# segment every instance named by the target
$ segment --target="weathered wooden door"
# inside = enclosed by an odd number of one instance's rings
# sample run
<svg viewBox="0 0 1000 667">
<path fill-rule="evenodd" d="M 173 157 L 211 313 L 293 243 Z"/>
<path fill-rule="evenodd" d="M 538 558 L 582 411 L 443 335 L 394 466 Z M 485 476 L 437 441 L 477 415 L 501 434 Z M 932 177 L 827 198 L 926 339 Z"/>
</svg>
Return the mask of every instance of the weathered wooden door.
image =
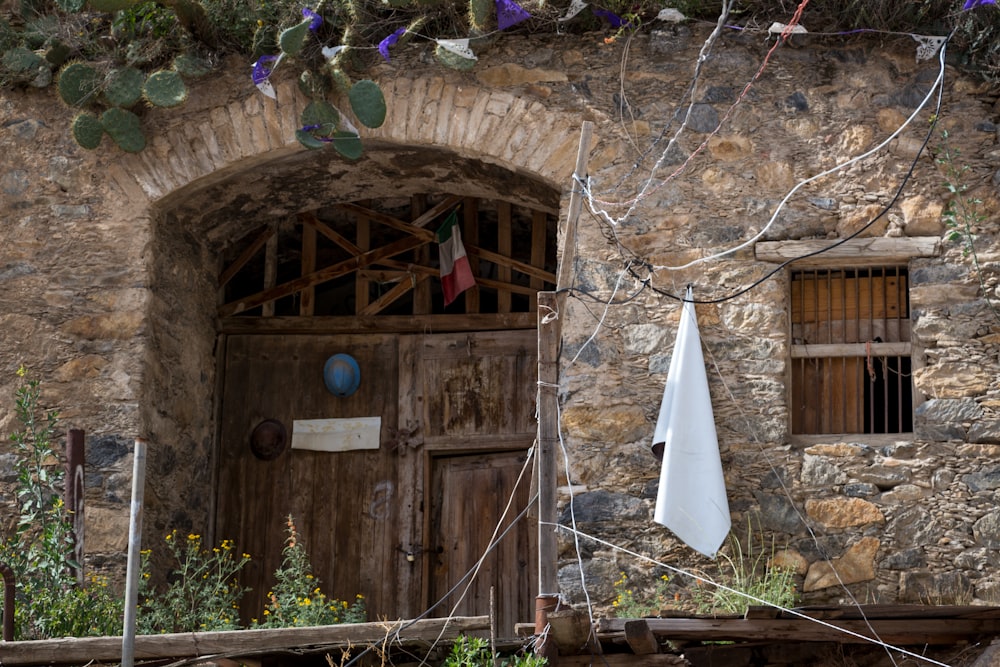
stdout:
<svg viewBox="0 0 1000 667">
<path fill-rule="evenodd" d="M 293 515 L 325 593 L 347 601 L 362 593 L 366 599 L 370 618 L 413 618 L 434 602 L 453 576 L 460 578 L 485 549 L 509 496 L 535 432 L 536 339 L 534 330 L 426 335 L 387 334 L 341 335 L 236 335 L 228 337 L 220 434 L 216 539 L 234 539 L 237 548 L 254 556 L 240 583 L 251 588 L 242 611 L 245 618 L 259 617 L 281 557 L 288 515 Z M 250 434 L 262 419 L 279 419 L 291 434 L 295 420 L 370 417 L 381 417 L 380 447 L 376 450 L 326 452 L 287 450 L 272 461 L 259 460 L 249 449 Z M 532 618 L 535 559 L 534 536 L 523 521 L 503 541 L 476 584 L 476 592 L 459 613 L 488 614 L 490 586 L 494 587 L 505 634 L 517 622 Z M 359 392 L 344 399 L 330 394 L 322 382 L 324 360 L 340 351 L 355 356 L 363 373 Z M 511 510 L 514 517 L 525 507 L 529 478 L 525 473 Z M 445 538 L 457 540 L 461 549 L 437 553 Z M 461 531 L 441 529 L 464 521 Z"/>
</svg>

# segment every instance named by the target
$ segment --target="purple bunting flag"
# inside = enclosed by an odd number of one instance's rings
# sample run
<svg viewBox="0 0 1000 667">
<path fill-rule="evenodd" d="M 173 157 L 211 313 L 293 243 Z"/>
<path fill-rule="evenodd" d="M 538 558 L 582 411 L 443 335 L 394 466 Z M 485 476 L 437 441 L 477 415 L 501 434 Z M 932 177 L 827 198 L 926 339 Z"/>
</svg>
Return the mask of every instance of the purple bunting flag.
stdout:
<svg viewBox="0 0 1000 667">
<path fill-rule="evenodd" d="M 986 5 L 995 5 L 997 0 L 966 0 L 966 1 L 963 7 L 963 11 L 973 9 L 979 6 Z"/>
<path fill-rule="evenodd" d="M 303 17 L 310 20 L 309 31 L 314 32 L 323 24 L 323 20 L 321 16 L 308 7 L 304 7 L 301 11 Z"/>
<path fill-rule="evenodd" d="M 504 30 L 514 25 L 531 17 L 531 14 L 513 0 L 495 0 L 497 15 L 498 30 Z"/>
<path fill-rule="evenodd" d="M 378 48 L 379 52 L 388 63 L 390 60 L 389 47 L 395 45 L 403 34 L 406 32 L 406 28 L 403 27 L 396 30 L 396 31 L 385 38 L 379 43 Z"/>
<path fill-rule="evenodd" d="M 609 10 L 598 8 L 593 8 L 592 10 L 593 14 L 609 22 L 611 26 L 615 28 L 628 27 L 630 24 L 619 16 Z"/>
<path fill-rule="evenodd" d="M 275 63 L 279 58 L 279 56 L 271 55 L 261 55 L 252 67 L 252 80 L 255 86 L 259 86 L 268 80 L 272 72 L 273 68 L 272 63 Z"/>
</svg>

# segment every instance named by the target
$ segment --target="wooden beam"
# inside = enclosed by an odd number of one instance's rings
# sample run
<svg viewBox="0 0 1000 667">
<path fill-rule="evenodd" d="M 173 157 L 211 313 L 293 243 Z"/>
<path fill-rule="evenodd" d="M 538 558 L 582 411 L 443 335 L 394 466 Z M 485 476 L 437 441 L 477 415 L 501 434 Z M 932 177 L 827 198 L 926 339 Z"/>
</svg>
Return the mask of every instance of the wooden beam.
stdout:
<svg viewBox="0 0 1000 667">
<path fill-rule="evenodd" d="M 316 627 L 260 629 L 197 633 L 180 633 L 136 636 L 135 657 L 139 659 L 171 659 L 215 655 L 235 657 L 245 654 L 258 654 L 267 650 L 299 649 L 315 646 L 342 646 L 364 644 L 381 644 L 388 636 L 389 644 L 424 644 L 441 639 L 455 639 L 460 633 L 489 629 L 489 616 L 479 616 L 409 621 L 377 622 Z M 8 642 L 3 643 L 3 665 L 82 664 L 95 661 L 116 662 L 121 659 L 121 637 L 90 637 Z M 395 631 L 399 631 L 399 642 L 393 640 Z"/>
<path fill-rule="evenodd" d="M 539 278 L 551 284 L 556 284 L 556 275 L 546 271 L 542 268 L 538 268 L 511 258 L 471 245 L 466 245 L 466 250 L 468 255 L 477 257 L 484 260 L 493 262 L 499 266 L 506 266 L 526 275 Z"/>
<path fill-rule="evenodd" d="M 390 290 L 371 303 L 357 314 L 362 317 L 375 315 L 402 296 L 413 289 L 417 285 L 424 283 L 428 277 L 425 275 L 418 276 L 411 273 L 407 279 L 402 280 Z"/>
<path fill-rule="evenodd" d="M 316 243 L 317 239 L 315 226 L 303 223 L 302 230 L 301 275 L 305 276 L 315 271 L 316 267 L 317 251 Z M 299 312 L 300 316 L 313 316 L 315 306 L 315 288 L 311 286 L 301 290 Z"/>
<path fill-rule="evenodd" d="M 938 256 L 940 252 L 940 237 L 876 237 L 872 238 L 856 238 L 814 256 L 795 261 L 793 267 L 822 266 L 858 266 L 904 264 L 913 258 Z M 755 256 L 758 261 L 780 263 L 819 251 L 834 245 L 835 240 L 814 239 L 805 240 L 758 242 L 755 246 Z"/>
<path fill-rule="evenodd" d="M 559 655 L 571 655 L 583 653 L 591 655 L 602 654 L 602 649 L 592 629 L 589 616 L 586 611 L 574 609 L 568 609 L 548 612 L 547 617 L 550 629 L 550 637 L 554 642 L 559 651 Z"/>
<path fill-rule="evenodd" d="M 316 316 L 309 318 L 290 316 L 278 316 L 266 319 L 246 316 L 225 317 L 220 322 L 220 332 L 227 334 L 291 334 L 295 333 L 328 334 L 368 333 L 375 332 L 422 333 L 430 330 L 438 333 L 501 330 L 535 329 L 537 322 L 537 314 L 524 312 L 500 315 L 487 313 L 481 314 L 443 314 L 424 316 L 400 315 L 383 315 L 375 317 L 340 317 Z"/>
<path fill-rule="evenodd" d="M 268 225 L 263 227 L 251 243 L 220 275 L 218 279 L 218 283 L 220 287 L 224 287 L 264 245 L 271 236 L 275 234 L 275 230 L 272 226 Z"/>
<path fill-rule="evenodd" d="M 626 621 L 624 626 L 625 638 L 629 646 L 636 655 L 644 655 L 661 653 L 661 647 L 659 642 L 644 619 L 636 619 Z"/>
<path fill-rule="evenodd" d="M 434 232 L 422 228 L 450 209 L 458 206 L 463 198 L 459 196 L 450 196 L 425 212 L 411 222 L 405 222 L 394 217 L 353 203 L 338 204 L 337 208 L 347 212 L 365 216 L 372 221 L 404 232 L 433 240 Z"/>
<path fill-rule="evenodd" d="M 545 212 L 536 209 L 532 211 L 531 265 L 542 269 L 545 265 L 547 233 L 547 216 Z M 529 284 L 536 293 L 544 288 L 544 282 L 536 277 L 531 277 Z M 537 309 L 537 294 L 532 294 L 529 298 L 529 310 L 533 312 Z"/>
<path fill-rule="evenodd" d="M 571 192 L 569 204 L 567 210 L 567 216 L 561 237 L 561 248 L 559 254 L 559 262 L 557 290 L 567 289 L 572 282 L 576 248 L 576 234 L 578 219 L 582 208 L 583 196 L 578 183 L 574 180 L 571 184 Z M 586 178 L 589 152 L 593 126 L 592 121 L 582 121 L 581 130 L 574 176 L 582 179 Z"/>
<path fill-rule="evenodd" d="M 867 357 L 869 351 L 866 347 L 866 343 L 844 343 L 840 344 L 815 344 L 791 345 L 791 358 L 833 358 L 856 357 Z M 911 342 L 892 342 L 890 343 L 870 343 L 870 352 L 872 357 L 907 356 L 911 354 Z"/>
<path fill-rule="evenodd" d="M 558 595 L 558 546 L 555 526 L 557 517 L 557 454 L 559 439 L 558 406 L 558 393 L 559 371 L 558 360 L 561 335 L 561 319 L 552 316 L 558 313 L 562 302 L 554 292 L 539 292 L 537 315 L 538 343 L 537 353 L 538 365 L 538 386 L 537 395 L 538 417 L 537 455 L 538 485 L 538 596 Z"/>
<path fill-rule="evenodd" d="M 565 656 L 558 656 L 557 667 L 682 667 L 690 667 L 691 663 L 682 656 L 671 654 L 662 654 L 638 656 L 629 653 L 605 654 L 597 658 L 587 655 Z"/>
<path fill-rule="evenodd" d="M 265 263 L 263 281 L 262 287 L 265 291 L 274 287 L 277 281 L 278 247 L 278 234 L 276 233 L 267 240 L 265 248 Z M 267 318 L 275 315 L 275 305 L 273 299 L 262 303 L 262 316 Z"/>
<path fill-rule="evenodd" d="M 430 283 L 424 280 L 420 281 L 413 286 L 413 315 L 419 315 L 429 314 L 433 311 Z M 421 194 L 411 196 L 410 213 L 411 219 L 416 220 L 425 212 L 427 207 L 426 196 Z M 414 260 L 416 264 L 426 265 L 430 264 L 430 246 L 423 246 L 414 251 Z"/>
<path fill-rule="evenodd" d="M 765 639 L 769 641 L 833 641 L 851 644 L 867 643 L 878 640 L 899 645 L 949 644 L 973 637 L 1000 635 L 1000 619 L 896 619 L 834 620 L 824 621 L 825 625 L 805 619 L 683 618 L 645 619 L 654 636 L 677 640 L 720 641 L 757 641 Z M 601 619 L 598 623 L 598 635 L 603 637 L 607 633 L 624 633 L 624 619 Z"/>
<path fill-rule="evenodd" d="M 369 220 L 365 217 L 358 216 L 356 220 L 356 232 L 357 250 L 355 254 L 359 255 L 371 249 L 371 233 Z M 369 281 L 359 274 L 356 279 L 355 284 L 355 312 L 360 312 L 366 308 L 370 300 L 370 285 Z"/>
<path fill-rule="evenodd" d="M 497 249 L 499 255 L 509 259 L 512 254 L 512 205 L 505 201 L 498 201 L 497 206 Z M 511 292 L 505 288 L 498 289 L 497 302 L 498 312 L 506 313 L 511 311 Z M 506 285 L 510 283 L 512 279 L 510 266 L 499 262 L 497 273 L 498 281 Z"/>
<path fill-rule="evenodd" d="M 462 207 L 463 213 L 463 226 L 462 231 L 464 243 L 475 246 L 479 243 L 478 214 L 479 199 L 472 197 L 466 197 L 463 201 Z M 464 293 L 465 309 L 467 313 L 480 313 L 480 292 L 477 284 Z M 480 259 L 469 255 L 468 260 L 473 274 L 479 281 L 480 271 Z"/>
<path fill-rule="evenodd" d="M 309 225 L 339 246 L 354 255 L 361 255 L 367 248 L 360 244 L 356 245 L 321 221 L 314 215 L 310 213 L 301 215 L 303 222 Z"/>
<path fill-rule="evenodd" d="M 418 247 L 426 242 L 413 237 L 407 237 L 377 249 L 343 261 L 310 274 L 222 306 L 218 309 L 219 317 L 226 317 L 296 292 L 306 287 L 313 286 L 336 278 L 375 263 L 380 260 Z"/>
</svg>

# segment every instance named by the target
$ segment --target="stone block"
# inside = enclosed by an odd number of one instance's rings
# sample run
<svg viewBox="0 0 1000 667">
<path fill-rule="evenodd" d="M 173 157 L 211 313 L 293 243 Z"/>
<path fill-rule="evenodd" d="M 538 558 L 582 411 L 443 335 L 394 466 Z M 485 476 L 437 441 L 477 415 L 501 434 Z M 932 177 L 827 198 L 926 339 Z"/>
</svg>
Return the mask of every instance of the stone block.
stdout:
<svg viewBox="0 0 1000 667">
<path fill-rule="evenodd" d="M 967 576 L 960 572 L 931 573 L 927 572 L 911 572 L 902 572 L 900 579 L 900 602 L 928 605 L 966 605 L 971 603 L 973 599 L 973 587 Z"/>
<path fill-rule="evenodd" d="M 129 525 L 130 519 L 128 505 L 112 508 L 91 505 L 85 508 L 85 538 L 84 546 L 86 553 L 104 553 L 125 552 L 128 547 Z"/>
<path fill-rule="evenodd" d="M 806 513 L 809 518 L 820 523 L 826 528 L 831 528 L 835 529 L 885 523 L 885 517 L 879 508 L 872 503 L 858 498 L 832 498 L 820 500 L 810 499 L 805 502 Z"/>
<path fill-rule="evenodd" d="M 873 537 L 864 537 L 850 547 L 843 556 L 826 561 L 818 561 L 811 564 L 805 578 L 803 585 L 803 592 L 810 592 L 834 586 L 847 585 L 864 581 L 869 581 L 875 578 L 875 557 L 881 544 L 879 540 Z"/>
</svg>

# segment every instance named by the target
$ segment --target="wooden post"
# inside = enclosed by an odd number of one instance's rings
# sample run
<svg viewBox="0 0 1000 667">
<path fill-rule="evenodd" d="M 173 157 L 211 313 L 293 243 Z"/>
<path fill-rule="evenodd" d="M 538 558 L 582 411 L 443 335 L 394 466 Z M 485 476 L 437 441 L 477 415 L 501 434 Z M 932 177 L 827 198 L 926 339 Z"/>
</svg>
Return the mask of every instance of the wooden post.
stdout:
<svg viewBox="0 0 1000 667">
<path fill-rule="evenodd" d="M 559 355 L 565 302 L 565 291 L 572 277 L 576 246 L 576 227 L 582 204 L 582 196 L 577 183 L 573 181 L 562 242 L 557 280 L 557 292 L 538 292 L 538 437 L 537 449 L 539 534 L 538 539 L 538 598 L 536 602 L 536 633 L 541 634 L 547 624 L 547 613 L 558 603 L 558 546 L 554 526 L 556 522 L 557 450 L 559 442 L 558 397 L 559 371 Z M 582 125 L 575 174 L 582 179 L 586 173 L 593 123 L 585 120 Z M 557 655 L 555 643 L 543 639 L 537 652 L 549 658 L 552 665 Z"/>
<path fill-rule="evenodd" d="M 84 582 L 83 556 L 84 552 L 84 502 L 85 490 L 84 485 L 85 471 L 85 432 L 80 429 L 70 429 L 67 436 L 66 456 L 67 460 L 66 469 L 66 479 L 64 493 L 64 501 L 67 512 L 69 513 L 72 527 L 71 536 L 74 557 L 77 567 L 72 568 L 78 585 L 82 586 Z"/>
<path fill-rule="evenodd" d="M 125 603 L 122 644 L 122 656 L 121 667 L 133 667 L 134 663 L 136 629 L 135 627 L 139 580 L 141 573 L 140 559 L 146 449 L 147 444 L 145 440 L 136 438 L 134 446 L 132 492 L 127 563 Z"/>
</svg>

